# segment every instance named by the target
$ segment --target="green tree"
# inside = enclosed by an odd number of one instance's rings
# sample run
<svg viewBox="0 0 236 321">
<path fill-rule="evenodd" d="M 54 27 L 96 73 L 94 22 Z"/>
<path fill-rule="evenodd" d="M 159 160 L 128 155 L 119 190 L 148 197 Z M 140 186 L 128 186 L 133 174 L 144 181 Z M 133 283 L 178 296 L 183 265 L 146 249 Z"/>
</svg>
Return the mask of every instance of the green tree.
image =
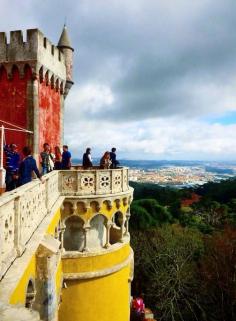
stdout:
<svg viewBox="0 0 236 321">
<path fill-rule="evenodd" d="M 158 203 L 155 199 L 143 199 L 135 201 L 134 201 L 131 206 L 131 214 L 130 227 L 134 229 L 147 229 L 152 227 L 159 226 L 165 223 L 170 222 L 172 221 L 172 217 L 168 210 L 168 208 L 160 205 Z"/>
<path fill-rule="evenodd" d="M 135 257 L 135 267 L 134 294 L 139 294 L 142 290 L 146 302 L 155 312 L 159 320 L 172 321 L 187 320 L 185 321 L 197 320 L 201 320 L 197 315 L 201 309 L 197 295 L 198 283 L 196 276 L 196 268 L 199 257 L 203 249 L 203 244 L 200 233 L 197 230 L 185 229 L 177 225 L 167 225 L 160 228 L 144 232 L 138 231 L 132 233 L 132 245 L 134 249 Z"/>
</svg>

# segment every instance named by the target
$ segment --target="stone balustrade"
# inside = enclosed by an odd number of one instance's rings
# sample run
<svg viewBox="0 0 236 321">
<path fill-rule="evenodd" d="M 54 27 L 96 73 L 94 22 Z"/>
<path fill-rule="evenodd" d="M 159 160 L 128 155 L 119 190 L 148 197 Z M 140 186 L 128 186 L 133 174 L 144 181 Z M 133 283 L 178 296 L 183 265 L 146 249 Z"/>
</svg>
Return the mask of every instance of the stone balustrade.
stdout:
<svg viewBox="0 0 236 321">
<path fill-rule="evenodd" d="M 45 181 L 43 185 L 38 179 L 28 184 L 22 186 L 11 192 L 3 194 L 0 198 L 0 279 L 17 256 L 19 256 L 23 253 L 25 246 L 40 223 L 48 213 L 53 205 L 59 197 L 58 182 L 58 172 L 55 171 L 45 176 Z"/>
<path fill-rule="evenodd" d="M 125 192 L 129 190 L 128 177 L 128 168 L 124 167 L 115 169 L 109 169 L 105 170 L 98 167 L 94 167 L 88 170 L 84 170 L 81 166 L 74 166 L 75 169 L 63 171 L 60 171 L 59 185 L 59 189 L 62 195 L 69 196 L 80 196 L 101 195 L 113 194 Z"/>
<path fill-rule="evenodd" d="M 53 206 L 60 196 L 82 196 L 83 198 L 96 196 L 121 194 L 129 191 L 128 178 L 128 168 L 121 168 L 109 170 L 102 170 L 98 168 L 94 168 L 87 170 L 78 167 L 75 169 L 64 171 L 54 171 L 44 176 L 45 181 L 43 185 L 39 180 L 33 180 L 32 182 L 22 186 L 11 192 L 4 193 L 0 198 L 0 280 L 16 257 L 21 255 L 25 249 L 27 243 L 39 225 L 51 210 Z"/>
</svg>

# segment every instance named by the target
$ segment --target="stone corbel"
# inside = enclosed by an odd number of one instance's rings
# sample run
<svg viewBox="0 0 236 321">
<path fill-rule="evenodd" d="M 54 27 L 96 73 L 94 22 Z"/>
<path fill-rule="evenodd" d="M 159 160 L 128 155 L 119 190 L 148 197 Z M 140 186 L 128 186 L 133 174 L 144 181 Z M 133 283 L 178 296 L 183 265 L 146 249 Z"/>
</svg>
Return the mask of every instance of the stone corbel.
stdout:
<svg viewBox="0 0 236 321">
<path fill-rule="evenodd" d="M 85 212 L 87 212 L 91 207 L 90 208 L 90 203 L 89 202 L 85 202 L 84 205 Z"/>
<path fill-rule="evenodd" d="M 95 206 L 96 212 L 100 212 L 101 208 L 101 203 L 100 202 L 96 202 L 96 208 Z"/>
<path fill-rule="evenodd" d="M 110 210 L 112 209 L 112 202 L 109 200 L 107 200 L 107 209 Z"/>
<path fill-rule="evenodd" d="M 123 205 L 126 206 L 128 205 L 128 201 L 127 198 L 124 198 L 123 201 Z"/>
<path fill-rule="evenodd" d="M 117 209 L 120 209 L 121 205 L 121 200 L 120 199 L 116 199 L 115 201 Z"/>
<path fill-rule="evenodd" d="M 72 215 L 76 215 L 77 213 L 77 203 L 75 202 L 73 202 L 72 209 Z"/>
</svg>

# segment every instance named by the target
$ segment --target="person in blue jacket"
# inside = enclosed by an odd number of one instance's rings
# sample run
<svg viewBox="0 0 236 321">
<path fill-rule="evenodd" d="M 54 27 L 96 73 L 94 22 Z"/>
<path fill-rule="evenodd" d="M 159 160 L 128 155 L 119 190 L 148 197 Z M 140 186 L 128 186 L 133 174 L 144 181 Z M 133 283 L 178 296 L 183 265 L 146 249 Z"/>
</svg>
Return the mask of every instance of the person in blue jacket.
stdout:
<svg viewBox="0 0 236 321">
<path fill-rule="evenodd" d="M 18 183 L 18 172 L 19 168 L 20 156 L 18 152 L 17 151 L 17 145 L 12 143 L 12 144 L 4 146 L 4 149 L 6 157 L 6 191 L 10 191 L 16 188 Z"/>
<path fill-rule="evenodd" d="M 31 149 L 27 146 L 25 146 L 22 151 L 24 158 L 20 164 L 19 171 L 19 184 L 20 186 L 30 182 L 32 181 L 32 172 L 34 172 L 39 179 L 43 182 L 41 176 L 41 175 L 37 167 L 36 161 L 31 154 Z"/>
</svg>

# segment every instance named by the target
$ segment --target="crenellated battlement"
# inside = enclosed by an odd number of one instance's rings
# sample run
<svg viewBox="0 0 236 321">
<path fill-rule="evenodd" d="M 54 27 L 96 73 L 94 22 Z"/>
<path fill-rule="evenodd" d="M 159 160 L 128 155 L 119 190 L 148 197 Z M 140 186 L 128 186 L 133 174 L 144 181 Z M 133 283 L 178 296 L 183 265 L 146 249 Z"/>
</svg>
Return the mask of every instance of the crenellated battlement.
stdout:
<svg viewBox="0 0 236 321">
<path fill-rule="evenodd" d="M 8 41 L 6 32 L 0 32 L 0 64 L 15 64 L 25 62 L 29 62 L 30 64 L 37 74 L 42 66 L 53 74 L 59 77 L 63 80 L 66 80 L 66 71 L 65 58 L 63 53 L 45 37 L 43 33 L 38 29 L 28 29 L 26 32 L 26 41 L 24 41 L 23 34 L 22 30 L 10 31 L 10 40 Z"/>
</svg>

